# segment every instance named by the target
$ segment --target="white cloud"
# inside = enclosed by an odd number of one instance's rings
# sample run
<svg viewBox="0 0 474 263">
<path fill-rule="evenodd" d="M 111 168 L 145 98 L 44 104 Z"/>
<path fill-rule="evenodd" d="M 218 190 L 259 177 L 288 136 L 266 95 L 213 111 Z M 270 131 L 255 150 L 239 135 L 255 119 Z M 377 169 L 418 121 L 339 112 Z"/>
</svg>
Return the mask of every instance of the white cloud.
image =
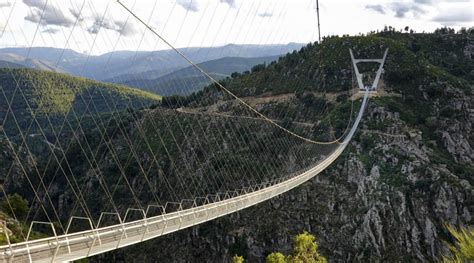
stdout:
<svg viewBox="0 0 474 263">
<path fill-rule="evenodd" d="M 395 11 L 395 17 L 400 18 L 404 18 L 408 16 L 410 14 L 414 17 L 419 17 L 419 15 L 427 13 L 426 12 L 426 10 L 420 5 L 424 5 L 426 3 L 416 3 L 416 1 L 414 2 L 396 2 L 392 3 L 389 7 L 394 13 Z"/>
<path fill-rule="evenodd" d="M 199 6 L 198 8 L 197 0 L 176 0 L 177 4 L 178 4 L 188 11 L 195 12 L 199 11 Z"/>
<path fill-rule="evenodd" d="M 385 14 L 385 11 L 383 6 L 379 4 L 375 5 L 366 5 L 365 8 L 366 9 L 372 10 L 381 14 Z"/>
<path fill-rule="evenodd" d="M 6 7 L 10 7 L 11 5 L 12 4 L 8 1 L 0 1 L 0 8 Z"/>
<path fill-rule="evenodd" d="M 432 19 L 433 21 L 438 22 L 444 25 L 449 25 L 447 26 L 454 25 L 461 23 L 474 22 L 474 15 L 471 10 L 467 9 L 455 9 L 453 10 L 444 10 L 437 15 Z"/>
<path fill-rule="evenodd" d="M 273 14 L 268 12 L 264 12 L 262 13 L 258 13 L 258 16 L 265 18 L 268 17 L 272 17 L 273 15 Z"/>
<path fill-rule="evenodd" d="M 55 28 L 47 28 L 45 29 L 41 32 L 55 34 L 59 32 L 59 29 Z"/>
<path fill-rule="evenodd" d="M 80 22 L 84 21 L 84 17 L 83 16 L 81 12 L 80 14 L 80 11 L 73 8 L 69 8 L 69 11 L 72 15 L 75 18 Z"/>
<path fill-rule="evenodd" d="M 221 3 L 225 3 L 229 5 L 231 7 L 235 7 L 235 0 L 220 0 Z"/>
<path fill-rule="evenodd" d="M 156 0 L 139 0 L 133 9 L 136 14 L 144 20 L 151 19 L 153 27 L 177 47 L 200 46 L 217 46 L 231 43 L 240 44 L 271 44 L 293 42 L 309 42 L 317 39 L 315 0 L 205 0 L 178 0 L 161 0 L 151 15 Z M 145 33 L 142 45 L 138 45 L 143 27 L 132 16 L 124 23 L 129 14 L 112 0 L 106 13 L 108 1 L 86 0 L 48 0 L 48 5 L 42 19 L 40 32 L 54 33 L 62 27 L 69 27 L 65 35 L 58 33 L 53 38 L 47 37 L 32 39 L 36 28 L 32 23 L 24 21 L 25 15 L 31 21 L 38 23 L 45 0 L 18 0 L 14 6 L 12 0 L 0 0 L 0 7 L 11 3 L 12 14 L 7 27 L 8 31 L 3 35 L 0 46 L 25 45 L 44 46 L 51 46 L 61 48 L 67 45 L 72 49 L 80 51 L 90 49 L 94 39 L 97 39 L 93 47 L 92 54 L 100 54 L 111 51 L 114 45 L 110 45 L 108 37 L 103 30 L 123 35 L 117 43 L 116 49 L 125 50 L 147 50 L 168 48 L 149 32 Z M 442 25 L 455 25 L 455 29 L 473 24 L 467 13 L 472 7 L 473 0 L 375 0 L 370 3 L 366 0 L 345 0 L 341 1 L 320 1 L 321 28 L 323 36 L 349 34 L 353 35 L 381 29 L 386 25 L 399 29 L 408 26 L 418 32 L 431 32 Z M 132 8 L 135 0 L 122 0 L 125 5 Z M 185 16 L 184 8 L 194 13 Z M 103 27 L 98 36 L 88 34 L 88 31 L 95 34 Z M 17 34 L 22 31 L 26 34 L 26 39 Z M 0 19 L 0 29 L 6 20 Z M 253 16 L 257 16 L 254 23 L 250 23 Z M 101 19 L 105 12 L 105 19 L 103 23 Z M 73 34 L 68 42 L 68 34 Z M 80 17 L 77 10 L 82 10 Z M 75 23 L 78 18 L 80 23 Z"/>
<path fill-rule="evenodd" d="M 46 0 L 23 0 L 23 3 L 31 8 L 28 13 L 24 18 L 26 20 L 35 23 L 39 23 L 44 26 L 52 25 L 68 27 L 73 26 L 74 22 L 72 18 L 64 14 L 60 9 L 55 7 L 50 4 L 46 4 Z"/>
<path fill-rule="evenodd" d="M 119 20 L 113 20 L 105 18 L 106 19 L 102 19 L 102 17 L 96 17 L 94 20 L 93 24 L 89 27 L 87 29 L 88 32 L 92 34 L 98 34 L 101 28 L 115 31 L 119 33 L 124 36 L 130 36 L 136 34 L 138 31 L 135 26 L 133 22 L 129 21 L 127 22 Z"/>
</svg>

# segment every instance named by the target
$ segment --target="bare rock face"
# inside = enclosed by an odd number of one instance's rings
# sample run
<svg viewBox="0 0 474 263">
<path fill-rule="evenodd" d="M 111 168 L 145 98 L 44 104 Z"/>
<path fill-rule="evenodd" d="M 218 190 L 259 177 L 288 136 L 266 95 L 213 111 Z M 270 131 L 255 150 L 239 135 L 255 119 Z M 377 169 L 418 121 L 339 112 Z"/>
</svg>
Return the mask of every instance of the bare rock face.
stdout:
<svg viewBox="0 0 474 263">
<path fill-rule="evenodd" d="M 429 262 L 436 261 L 445 250 L 444 240 L 449 238 L 443 224 L 473 225 L 473 188 L 469 180 L 461 178 L 445 165 L 433 162 L 440 146 L 425 139 L 422 132 L 411 127 L 401 119 L 399 113 L 390 111 L 383 107 L 370 105 L 362 129 L 346 151 L 329 169 L 300 187 L 271 200 L 245 210 L 205 224 L 148 242 L 140 247 L 138 253 L 132 248 L 118 251 L 113 254 L 114 259 L 132 260 L 129 255 L 134 255 L 133 260 L 146 260 L 143 255 L 157 261 L 190 262 L 200 261 L 215 262 L 226 262 L 235 254 L 243 255 L 249 262 L 260 262 L 269 252 L 276 251 L 291 253 L 292 236 L 302 231 L 309 231 L 317 236 L 320 252 L 334 262 L 361 261 L 412 261 Z M 442 125 L 437 128 L 442 142 L 446 142 L 446 150 L 452 154 L 454 162 L 471 159 L 472 150 L 468 141 L 459 138 L 469 138 L 470 122 L 456 125 Z M 388 123 L 376 132 L 369 128 L 374 121 L 379 124 Z M 94 261 L 109 261 L 110 255 L 97 256 Z"/>
<path fill-rule="evenodd" d="M 474 169 L 474 131 L 473 86 L 469 82 L 455 76 L 455 71 L 438 71 L 442 66 L 436 58 L 432 58 L 432 64 L 422 64 L 422 55 L 417 53 L 409 63 L 403 64 L 396 59 L 389 60 L 386 67 L 393 67 L 386 74 L 386 88 L 397 95 L 373 100 L 369 105 L 359 130 L 342 156 L 325 171 L 313 179 L 297 188 L 261 204 L 202 225 L 148 242 L 139 247 L 129 248 L 97 257 L 92 260 L 107 262 L 111 259 L 125 261 L 143 261 L 147 260 L 171 262 L 228 262 L 234 254 L 242 255 L 249 262 L 263 262 L 266 254 L 275 251 L 291 254 L 292 236 L 307 230 L 317 236 L 320 253 L 333 262 L 436 262 L 446 251 L 445 240 L 451 239 L 444 225 L 474 226 L 474 183 L 472 173 Z M 449 55 L 454 59 L 466 56 L 471 63 L 473 47 L 470 41 L 460 52 Z M 292 65 L 290 70 L 280 73 L 286 77 L 294 77 L 291 71 L 297 68 Z M 287 169 L 292 172 L 297 160 L 289 160 Z M 443 52 L 434 49 L 433 54 L 441 56 Z M 332 70 L 326 77 L 336 77 Z M 472 72 L 468 64 L 467 72 Z M 340 74 L 349 75 L 348 71 Z"/>
<path fill-rule="evenodd" d="M 474 100 L 473 96 L 466 96 L 461 92 L 452 88 L 448 88 L 446 92 L 450 97 L 448 106 L 443 109 L 444 111 L 449 110 L 453 112 L 457 115 L 463 115 L 464 122 L 459 119 L 461 118 L 451 118 L 445 117 L 440 118 L 439 125 L 442 127 L 439 127 L 443 144 L 446 149 L 453 157 L 458 162 L 474 162 L 473 138 L 472 113 L 474 109 L 473 100 Z"/>
</svg>

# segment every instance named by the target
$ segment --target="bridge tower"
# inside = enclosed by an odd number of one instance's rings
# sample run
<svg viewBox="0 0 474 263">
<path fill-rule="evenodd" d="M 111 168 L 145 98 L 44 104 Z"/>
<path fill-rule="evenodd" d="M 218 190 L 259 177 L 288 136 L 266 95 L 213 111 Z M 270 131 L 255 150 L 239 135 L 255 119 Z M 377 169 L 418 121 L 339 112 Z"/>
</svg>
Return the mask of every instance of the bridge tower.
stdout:
<svg viewBox="0 0 474 263">
<path fill-rule="evenodd" d="M 385 62 L 388 51 L 388 47 L 384 53 L 383 58 L 379 59 L 355 59 L 353 54 L 352 49 L 349 49 L 357 81 L 359 89 L 359 92 L 363 93 L 367 90 L 371 93 L 375 93 L 377 88 L 380 77 L 384 70 L 383 71 L 383 66 Z M 376 73 L 376 75 L 372 85 L 364 85 L 363 80 L 363 74 L 360 73 L 357 64 L 360 63 L 379 63 L 379 67 Z"/>
</svg>

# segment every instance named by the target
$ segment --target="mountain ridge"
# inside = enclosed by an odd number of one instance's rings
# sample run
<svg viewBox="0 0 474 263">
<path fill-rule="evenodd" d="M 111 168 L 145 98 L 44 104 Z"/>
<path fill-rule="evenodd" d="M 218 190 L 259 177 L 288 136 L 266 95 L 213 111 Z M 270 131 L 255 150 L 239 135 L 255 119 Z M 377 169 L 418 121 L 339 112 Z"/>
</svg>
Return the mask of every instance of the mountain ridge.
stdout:
<svg viewBox="0 0 474 263">
<path fill-rule="evenodd" d="M 469 40 L 473 32 L 466 34 L 403 34 L 391 30 L 365 36 L 325 38 L 321 45 L 311 44 L 294 53 L 281 57 L 279 61 L 253 71 L 222 82 L 225 87 L 242 97 L 277 95 L 288 96 L 287 100 L 273 101 L 273 105 L 264 104 L 252 105 L 273 118 L 274 109 L 288 109 L 288 120 L 299 120 L 303 113 L 321 105 L 314 92 L 332 92 L 351 87 L 349 47 L 356 51 L 356 57 L 377 57 L 386 47 L 390 47 L 382 85 L 384 93 L 372 98 L 360 127 L 345 153 L 327 170 L 313 180 L 290 192 L 266 202 L 223 218 L 129 248 L 95 257 L 92 262 L 105 262 L 112 259 L 149 261 L 153 259 L 176 262 L 200 260 L 218 262 L 228 262 L 234 254 L 241 255 L 250 262 L 261 262 L 272 251 L 291 252 L 291 236 L 305 230 L 317 235 L 320 253 L 335 262 L 367 261 L 436 261 L 447 252 L 445 243 L 452 240 L 444 225 L 469 226 L 474 224 L 473 131 L 474 83 L 472 78 L 474 71 L 473 43 Z M 197 107 L 202 112 L 211 111 L 213 105 L 221 100 L 218 87 L 214 85 L 188 97 L 187 108 Z M 338 114 L 331 112 L 332 120 L 338 120 Z M 229 106 L 220 105 L 219 109 L 229 110 Z M 318 50 L 323 50 L 321 62 Z"/>
<path fill-rule="evenodd" d="M 0 58 L 10 54 L 14 54 L 21 57 L 25 60 L 28 53 L 30 59 L 35 59 L 44 63 L 52 65 L 59 69 L 74 75 L 100 80 L 104 80 L 131 73 L 138 73 L 151 70 L 169 72 L 169 70 L 189 66 L 188 62 L 184 60 L 173 50 L 141 51 L 116 51 L 103 54 L 96 56 L 90 56 L 68 49 L 65 50 L 56 48 L 46 47 L 32 47 L 31 50 L 28 48 L 6 48 L 0 49 Z M 265 45 L 238 45 L 230 44 L 219 47 L 185 48 L 178 49 L 196 63 L 199 63 L 228 56 L 251 57 L 271 56 L 283 54 L 301 47 L 304 44 L 291 43 L 287 44 Z M 166 61 L 167 63 L 160 63 L 160 61 Z M 17 62 L 23 60 L 17 58 Z"/>
<path fill-rule="evenodd" d="M 272 200 L 222 218 L 133 246 L 90 258 L 92 262 L 128 261 L 155 262 L 181 262 L 185 261 L 226 262 L 236 253 L 251 262 L 260 262 L 272 251 L 291 252 L 291 236 L 305 230 L 317 235 L 320 254 L 335 262 L 360 261 L 367 262 L 376 261 L 437 261 L 446 252 L 445 245 L 451 238 L 444 225 L 469 226 L 474 224 L 474 177 L 473 113 L 474 89 L 474 57 L 467 51 L 474 50 L 474 44 L 469 41 L 473 34 L 405 34 L 389 31 L 376 34 L 325 38 L 321 44 L 312 43 L 269 64 L 257 65 L 249 72 L 234 75 L 221 81 L 222 85 L 241 97 L 262 113 L 292 130 L 297 129 L 304 123 L 313 138 L 320 133 L 342 134 L 351 116 L 351 93 L 354 89 L 348 48 L 353 48 L 356 57 L 377 57 L 389 46 L 389 54 L 381 85 L 384 92 L 372 97 L 359 129 L 344 153 L 332 166 L 313 180 Z M 109 150 L 100 143 L 101 128 L 92 128 L 81 134 L 80 141 L 91 140 L 93 146 L 100 150 L 102 162 L 91 170 L 76 141 L 66 155 L 73 163 L 78 180 L 85 185 L 89 203 L 98 217 L 102 206 L 107 206 L 106 198 L 98 193 L 99 183 L 94 173 L 97 168 L 105 173 L 107 182 L 115 184 L 120 169 L 113 165 L 114 156 L 119 156 L 127 165 L 124 172 L 133 185 L 140 188 L 139 199 L 149 202 L 152 198 L 145 187 L 147 181 L 139 175 L 139 163 L 152 164 L 148 177 L 163 198 L 170 198 L 162 175 L 175 184 L 177 171 L 200 171 L 203 176 L 183 175 L 188 187 L 204 187 L 216 173 L 220 163 L 231 165 L 230 177 L 252 181 L 254 174 L 245 173 L 247 167 L 258 167 L 272 175 L 269 163 L 274 163 L 278 170 L 290 173 L 317 160 L 317 156 L 303 160 L 285 157 L 284 153 L 305 149 L 297 144 L 295 148 L 276 145 L 271 148 L 257 147 L 257 154 L 251 154 L 227 133 L 225 126 L 217 125 L 217 114 L 232 116 L 242 114 L 242 105 L 234 101 L 215 84 L 188 96 L 170 96 L 148 109 L 123 111 L 124 119 L 103 127 L 115 151 Z M 281 134 L 260 123 L 233 118 L 229 129 L 243 131 L 249 146 L 264 145 L 269 136 L 280 139 Z M 66 218 L 75 196 L 60 187 L 65 184 L 63 178 L 51 180 L 53 186 L 50 193 L 62 217 Z M 139 161 L 130 163 L 127 142 L 116 131 L 119 127 L 124 134 L 137 135 L 143 132 L 150 140 L 150 148 L 138 144 Z M 7 189 L 25 195 L 24 178 L 15 168 L 10 178 L 4 185 Z M 123 181 L 115 194 L 123 210 L 136 204 Z M 229 188 L 241 186 L 239 180 L 222 181 Z M 204 139 L 212 131 L 224 133 L 210 140 Z M 205 162 L 200 162 L 208 151 L 215 154 Z M 157 162 L 150 161 L 151 152 L 162 153 L 157 156 Z M 178 156 L 179 162 L 171 162 L 167 155 Z M 193 132 L 177 132 L 190 126 Z M 138 123 L 144 124 L 143 131 L 136 129 Z M 158 122 L 157 126 L 151 125 L 152 120 Z M 58 167 L 48 167 L 52 172 Z M 42 163 L 39 155 L 36 162 Z"/>
<path fill-rule="evenodd" d="M 200 90 L 213 82 L 193 66 L 187 66 L 189 67 L 182 68 L 154 79 L 149 79 L 138 76 L 127 76 L 132 79 L 126 80 L 121 79 L 117 82 L 129 86 L 139 88 L 165 96 L 170 95 L 187 95 Z M 258 64 L 265 63 L 270 63 L 278 59 L 279 56 L 271 56 L 269 57 L 257 57 L 253 58 L 235 57 L 226 57 L 214 60 L 207 61 L 196 64 L 202 69 L 217 80 L 220 80 L 231 76 L 232 73 L 242 73 L 251 70 L 252 67 Z"/>
</svg>

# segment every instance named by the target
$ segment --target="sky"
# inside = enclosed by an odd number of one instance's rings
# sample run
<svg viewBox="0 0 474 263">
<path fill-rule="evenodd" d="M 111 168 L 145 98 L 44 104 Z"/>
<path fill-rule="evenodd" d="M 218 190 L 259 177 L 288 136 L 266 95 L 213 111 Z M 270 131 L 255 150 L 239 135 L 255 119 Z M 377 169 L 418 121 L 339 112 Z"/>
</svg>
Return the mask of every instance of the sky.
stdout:
<svg viewBox="0 0 474 263">
<path fill-rule="evenodd" d="M 292 42 L 307 43 L 318 38 L 315 0 L 120 0 L 128 8 L 174 47 L 188 47 L 219 46 L 231 43 L 238 44 L 282 44 Z M 0 47 L 18 47 L 43 46 L 72 49 L 81 53 L 97 55 L 112 51 L 123 50 L 152 50 L 170 48 L 115 0 L 0 0 Z M 399 30 L 407 26 L 417 32 L 429 32 L 443 26 L 458 28 L 474 26 L 474 0 L 404 0 L 400 1 L 382 0 L 320 0 L 319 4 L 322 36 L 347 34 L 354 35 L 382 29 L 386 26 L 392 26 Z"/>
</svg>

